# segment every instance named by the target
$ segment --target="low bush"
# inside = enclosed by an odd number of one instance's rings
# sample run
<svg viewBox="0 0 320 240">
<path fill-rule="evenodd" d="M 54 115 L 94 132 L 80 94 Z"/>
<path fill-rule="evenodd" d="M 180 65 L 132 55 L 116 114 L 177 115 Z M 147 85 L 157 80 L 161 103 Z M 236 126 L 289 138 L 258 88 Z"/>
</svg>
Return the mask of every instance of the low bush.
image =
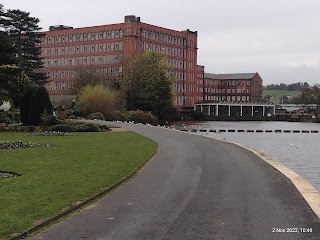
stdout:
<svg viewBox="0 0 320 240">
<path fill-rule="evenodd" d="M 62 110 L 64 109 L 59 109 L 57 112 L 57 114 L 58 118 L 62 120 L 75 118 L 74 110 L 72 109 L 68 109 Z"/>
<path fill-rule="evenodd" d="M 129 111 L 128 114 L 128 119 L 129 121 L 133 121 L 137 123 L 141 123 L 145 124 L 147 123 L 152 124 L 156 124 L 157 122 L 157 118 L 150 112 L 145 112 L 140 110 L 136 110 L 134 111 Z"/>
<path fill-rule="evenodd" d="M 75 133 L 76 132 L 99 132 L 100 130 L 99 126 L 94 124 L 88 123 L 84 123 L 86 124 L 81 124 L 77 125 Z"/>
<path fill-rule="evenodd" d="M 49 128 L 49 131 L 68 132 L 99 132 L 100 130 L 99 126 L 96 125 L 91 123 L 69 123 L 71 124 L 66 123 L 64 124 L 58 124 L 53 126 Z"/>
<path fill-rule="evenodd" d="M 105 120 L 105 117 L 102 113 L 98 112 L 94 112 L 96 113 L 92 113 L 87 116 L 87 119 L 96 120 L 94 119 L 101 120 Z"/>
<path fill-rule="evenodd" d="M 113 111 L 115 112 L 109 113 L 109 114 L 105 116 L 105 120 L 110 121 L 127 121 L 129 120 L 127 112 Z"/>
<path fill-rule="evenodd" d="M 75 132 L 75 128 L 76 130 L 75 126 L 74 126 L 70 124 L 58 124 L 56 125 L 55 125 L 49 128 L 50 131 L 68 132 Z"/>
<path fill-rule="evenodd" d="M 111 131 L 110 127 L 109 127 L 105 125 L 98 125 L 98 126 L 101 132 L 102 131 Z"/>
</svg>

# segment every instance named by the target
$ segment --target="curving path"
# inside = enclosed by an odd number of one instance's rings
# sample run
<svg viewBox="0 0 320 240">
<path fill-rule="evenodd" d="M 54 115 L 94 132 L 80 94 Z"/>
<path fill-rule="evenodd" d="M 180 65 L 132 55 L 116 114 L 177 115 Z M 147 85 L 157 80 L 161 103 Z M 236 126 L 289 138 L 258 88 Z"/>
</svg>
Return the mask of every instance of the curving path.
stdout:
<svg viewBox="0 0 320 240">
<path fill-rule="evenodd" d="M 242 239 L 246 240 L 267 239 L 320 239 L 320 222 L 293 185 L 288 179 L 251 152 L 235 145 L 203 137 L 156 127 L 123 123 L 116 123 L 121 127 L 144 135 L 159 143 L 159 153 L 136 178 L 100 201 L 40 234 L 32 239 L 61 240 L 85 239 L 100 240 L 163 240 Z M 312 229 L 312 233 L 301 233 L 302 228 L 306 229 Z M 299 233 L 287 232 L 287 228 L 294 231 L 298 229 Z"/>
</svg>

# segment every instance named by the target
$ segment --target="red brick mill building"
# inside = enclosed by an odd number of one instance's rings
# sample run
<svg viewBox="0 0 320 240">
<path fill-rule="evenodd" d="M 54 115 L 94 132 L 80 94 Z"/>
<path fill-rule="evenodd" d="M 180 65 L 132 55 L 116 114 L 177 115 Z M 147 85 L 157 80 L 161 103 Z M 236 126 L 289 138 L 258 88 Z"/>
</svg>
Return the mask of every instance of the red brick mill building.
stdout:
<svg viewBox="0 0 320 240">
<path fill-rule="evenodd" d="M 49 31 L 45 32 L 45 36 L 41 44 L 44 66 L 43 71 L 47 72 L 49 78 L 46 85 L 50 95 L 67 95 L 70 88 L 75 80 L 75 70 L 82 66 L 93 66 L 97 68 L 106 75 L 117 77 L 122 73 L 121 59 L 125 56 L 138 53 L 149 50 L 156 51 L 166 58 L 169 65 L 172 66 L 172 70 L 176 80 L 174 87 L 176 93 L 175 100 L 176 107 L 180 109 L 193 107 L 196 102 L 209 101 L 213 100 L 218 101 L 219 98 L 214 98 L 207 93 L 208 88 L 204 84 L 204 66 L 197 65 L 197 53 L 198 47 L 197 36 L 197 31 L 190 31 L 189 29 L 182 31 L 178 31 L 157 26 L 141 22 L 139 17 L 133 15 L 125 16 L 123 23 L 79 28 L 74 28 L 61 25 L 50 27 Z M 252 101 L 252 98 L 246 98 L 246 101 Z"/>
</svg>

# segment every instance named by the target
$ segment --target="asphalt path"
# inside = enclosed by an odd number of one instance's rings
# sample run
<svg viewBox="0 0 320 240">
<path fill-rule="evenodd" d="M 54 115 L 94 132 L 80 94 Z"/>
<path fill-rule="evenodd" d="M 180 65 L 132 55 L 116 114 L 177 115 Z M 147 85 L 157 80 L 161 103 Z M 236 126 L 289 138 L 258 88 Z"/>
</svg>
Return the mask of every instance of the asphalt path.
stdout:
<svg viewBox="0 0 320 240">
<path fill-rule="evenodd" d="M 242 239 L 246 240 L 289 239 L 320 239 L 320 222 L 290 180 L 251 152 L 235 145 L 203 137 L 161 128 L 127 123 L 116 123 L 121 127 L 139 133 L 152 139 L 159 144 L 159 152 L 153 160 L 131 181 L 97 203 L 72 216 L 33 238 L 34 239 L 59 240 L 87 239 L 98 240 L 166 240 Z"/>
</svg>

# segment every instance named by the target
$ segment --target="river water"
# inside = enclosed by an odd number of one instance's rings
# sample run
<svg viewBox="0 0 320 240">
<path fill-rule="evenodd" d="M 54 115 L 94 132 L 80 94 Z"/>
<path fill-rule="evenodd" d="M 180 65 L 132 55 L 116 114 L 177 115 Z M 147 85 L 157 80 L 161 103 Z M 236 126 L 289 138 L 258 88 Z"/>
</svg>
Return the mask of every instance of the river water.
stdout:
<svg viewBox="0 0 320 240">
<path fill-rule="evenodd" d="M 264 153 L 285 166 L 303 177 L 307 180 L 320 192 L 320 124 L 312 123 L 288 122 L 224 122 L 215 121 L 211 122 L 203 122 L 195 124 L 189 124 L 182 127 L 186 128 L 199 130 L 194 134 L 205 134 L 208 136 L 218 139 L 224 139 L 228 141 L 232 141 L 244 144 Z M 300 133 L 293 133 L 292 130 L 300 130 Z M 199 132 L 200 129 L 206 129 L 206 132 Z M 309 130 L 309 133 L 301 133 L 302 130 L 306 131 Z M 312 129 L 314 131 L 319 131 L 319 133 L 311 133 Z M 217 133 L 208 132 L 216 129 Z M 274 130 L 282 130 L 282 132 L 274 132 Z M 225 130 L 227 131 L 218 133 L 219 130 Z M 227 132 L 231 129 L 236 131 L 234 132 Z M 283 130 L 291 130 L 291 132 L 284 132 Z M 247 132 L 247 130 L 254 130 L 254 132 Z M 263 132 L 256 132 L 256 130 L 263 130 Z M 272 130 L 272 132 L 265 132 L 265 130 Z M 244 130 L 244 132 L 238 132 L 238 130 Z M 180 125 L 175 127 L 178 128 L 182 126 Z"/>
</svg>

